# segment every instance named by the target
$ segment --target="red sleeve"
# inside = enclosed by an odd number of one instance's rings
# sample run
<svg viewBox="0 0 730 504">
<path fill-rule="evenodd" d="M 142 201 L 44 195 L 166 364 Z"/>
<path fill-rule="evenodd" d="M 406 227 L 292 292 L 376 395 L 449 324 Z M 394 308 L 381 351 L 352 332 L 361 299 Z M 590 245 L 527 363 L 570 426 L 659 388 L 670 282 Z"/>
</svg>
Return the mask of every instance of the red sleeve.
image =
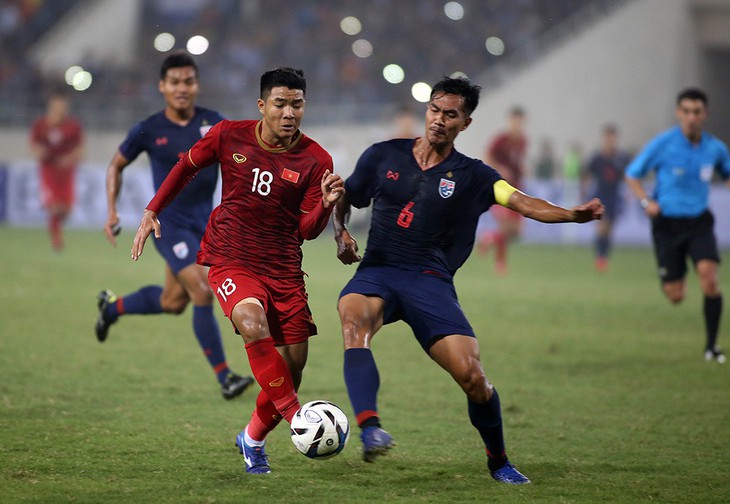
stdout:
<svg viewBox="0 0 730 504">
<path fill-rule="evenodd" d="M 300 233 L 305 240 L 311 240 L 317 238 L 328 224 L 334 205 L 330 205 L 330 208 L 325 208 L 323 202 L 320 197 L 320 200 L 316 206 L 309 212 L 301 215 L 299 222 L 299 229 Z"/>
<path fill-rule="evenodd" d="M 186 153 L 184 157 L 179 160 L 169 173 L 146 208 L 147 209 L 159 214 L 195 176 L 202 168 L 210 165 L 218 160 L 218 150 L 221 127 L 221 123 L 218 123 Z"/>
<path fill-rule="evenodd" d="M 306 193 L 300 209 L 302 213 L 299 220 L 299 231 L 304 240 L 312 240 L 319 236 L 327 225 L 334 206 L 331 204 L 329 208 L 325 208 L 322 199 L 321 180 L 323 175 L 326 170 L 333 172 L 333 165 L 331 157 L 327 156 L 327 158 L 314 173 L 311 180 L 311 184 Z"/>
</svg>

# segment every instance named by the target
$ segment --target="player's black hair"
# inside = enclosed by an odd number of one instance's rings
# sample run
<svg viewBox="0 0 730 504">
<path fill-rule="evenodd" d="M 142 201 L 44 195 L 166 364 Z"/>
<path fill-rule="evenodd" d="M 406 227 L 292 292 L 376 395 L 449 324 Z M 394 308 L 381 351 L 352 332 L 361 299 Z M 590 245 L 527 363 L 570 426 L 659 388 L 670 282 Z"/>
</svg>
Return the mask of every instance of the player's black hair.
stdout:
<svg viewBox="0 0 730 504">
<path fill-rule="evenodd" d="M 707 96 L 705 92 L 697 88 L 687 88 L 678 94 L 676 104 L 679 105 L 681 101 L 686 99 L 693 100 L 698 100 L 702 102 L 706 107 L 708 104 L 708 100 Z"/>
<path fill-rule="evenodd" d="M 273 87 L 285 87 L 294 90 L 300 90 L 306 95 L 306 80 L 302 70 L 289 67 L 280 67 L 266 72 L 261 76 L 260 83 L 260 98 L 264 99 L 264 94 L 270 92 Z"/>
<path fill-rule="evenodd" d="M 464 109 L 468 117 L 475 110 L 479 102 L 479 95 L 481 90 L 480 86 L 471 83 L 469 79 L 464 77 L 454 78 L 446 76 L 433 86 L 430 97 L 432 100 L 435 95 L 440 93 L 457 95 L 464 97 Z"/>
<path fill-rule="evenodd" d="M 163 61 L 160 70 L 160 80 L 165 80 L 167 73 L 171 68 L 191 67 L 195 70 L 196 78 L 198 75 L 198 67 L 191 55 L 183 51 L 178 51 L 168 55 Z"/>
</svg>

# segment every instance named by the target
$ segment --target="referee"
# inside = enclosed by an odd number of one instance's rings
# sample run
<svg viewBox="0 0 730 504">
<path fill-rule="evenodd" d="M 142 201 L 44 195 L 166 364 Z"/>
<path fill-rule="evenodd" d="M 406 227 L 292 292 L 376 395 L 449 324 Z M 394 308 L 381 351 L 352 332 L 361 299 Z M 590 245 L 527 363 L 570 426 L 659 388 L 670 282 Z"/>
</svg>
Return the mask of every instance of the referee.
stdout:
<svg viewBox="0 0 730 504">
<path fill-rule="evenodd" d="M 717 343 L 718 332 L 722 311 L 722 296 L 718 279 L 719 252 L 714 231 L 714 218 L 708 207 L 709 191 L 714 172 L 718 172 L 730 188 L 730 157 L 725 143 L 702 129 L 707 116 L 707 95 L 699 89 L 687 89 L 680 93 L 676 102 L 677 125 L 658 135 L 645 146 L 626 169 L 626 182 L 651 220 L 652 234 L 658 269 L 664 293 L 671 302 L 677 304 L 684 299 L 688 256 L 693 261 L 704 297 L 703 310 L 706 332 L 705 360 L 725 363 L 725 357 Z M 655 174 L 655 187 L 651 196 L 645 190 L 640 180 L 651 171 Z"/>
</svg>

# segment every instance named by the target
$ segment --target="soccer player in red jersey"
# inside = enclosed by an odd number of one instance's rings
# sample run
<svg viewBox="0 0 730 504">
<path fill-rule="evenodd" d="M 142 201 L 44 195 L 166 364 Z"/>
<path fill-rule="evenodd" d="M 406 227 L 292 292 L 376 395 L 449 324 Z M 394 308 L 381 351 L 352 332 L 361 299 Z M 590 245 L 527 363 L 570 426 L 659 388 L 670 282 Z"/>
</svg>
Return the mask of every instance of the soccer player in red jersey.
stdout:
<svg viewBox="0 0 730 504">
<path fill-rule="evenodd" d="M 344 192 L 344 180 L 333 172 L 332 158 L 323 148 L 299 130 L 305 104 L 306 81 L 301 70 L 278 68 L 264 73 L 261 78 L 258 105 L 262 120 L 221 121 L 193 146 L 171 171 L 145 210 L 133 244 L 132 259 L 137 260 L 142 253 L 146 239 L 153 230 L 158 239 L 163 231 L 156 216 L 204 166 L 220 162 L 223 186 L 221 203 L 211 214 L 197 259 L 199 263 L 210 267 L 208 279 L 225 313 L 243 339 L 252 371 L 261 388 L 251 420 L 235 440 L 250 473 L 267 473 L 271 471 L 264 449 L 265 437 L 283 418 L 289 422 L 300 406 L 297 394 L 308 353 L 308 338 L 317 332 L 308 304 L 301 265 L 303 240 L 316 238 L 327 225 L 333 207 Z"/>
<path fill-rule="evenodd" d="M 521 107 L 515 106 L 509 112 L 507 129 L 494 138 L 487 149 L 485 162 L 496 169 L 505 180 L 512 186 L 518 189 L 522 189 L 522 179 L 524 175 L 524 163 L 527 147 L 527 139 L 524 133 L 524 123 L 525 113 Z M 495 245 L 495 268 L 498 274 L 505 274 L 507 269 L 507 250 L 509 241 L 516 239 L 521 235 L 522 225 L 522 216 L 518 213 L 500 206 L 496 206 L 493 211 L 493 217 L 497 224 L 497 230 L 479 232 L 479 245 L 482 252 L 486 251 L 491 245 Z"/>
<path fill-rule="evenodd" d="M 58 90 L 49 97 L 45 115 L 39 118 L 33 123 L 30 134 L 30 147 L 39 164 L 40 182 L 42 203 L 48 214 L 48 226 L 53 249 L 59 253 L 64 246 L 62 227 L 64 222 L 72 210 L 75 198 L 74 185 L 76 168 L 82 156 L 84 148 L 84 136 L 83 129 L 79 121 L 69 115 L 70 98 Z"/>
</svg>

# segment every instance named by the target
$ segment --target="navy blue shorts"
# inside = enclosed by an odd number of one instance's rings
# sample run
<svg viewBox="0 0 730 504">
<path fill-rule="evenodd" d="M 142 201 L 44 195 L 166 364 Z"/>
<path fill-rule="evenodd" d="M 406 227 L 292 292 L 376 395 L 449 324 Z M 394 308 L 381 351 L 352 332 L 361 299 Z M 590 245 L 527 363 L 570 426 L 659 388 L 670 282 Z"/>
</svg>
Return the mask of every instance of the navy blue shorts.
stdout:
<svg viewBox="0 0 730 504">
<path fill-rule="evenodd" d="M 459 304 L 453 281 L 436 273 L 404 270 L 393 267 L 370 266 L 358 269 L 355 275 L 342 290 L 340 297 L 353 293 L 380 297 L 385 301 L 384 324 L 402 320 L 410 326 L 423 349 L 428 353 L 432 345 L 442 337 L 454 334 L 466 335 L 476 337 Z"/>
<path fill-rule="evenodd" d="M 153 239 L 156 248 L 176 276 L 184 268 L 196 262 L 202 236 L 195 231 L 166 223 L 162 224 L 162 237 L 158 239 Z"/>
</svg>

